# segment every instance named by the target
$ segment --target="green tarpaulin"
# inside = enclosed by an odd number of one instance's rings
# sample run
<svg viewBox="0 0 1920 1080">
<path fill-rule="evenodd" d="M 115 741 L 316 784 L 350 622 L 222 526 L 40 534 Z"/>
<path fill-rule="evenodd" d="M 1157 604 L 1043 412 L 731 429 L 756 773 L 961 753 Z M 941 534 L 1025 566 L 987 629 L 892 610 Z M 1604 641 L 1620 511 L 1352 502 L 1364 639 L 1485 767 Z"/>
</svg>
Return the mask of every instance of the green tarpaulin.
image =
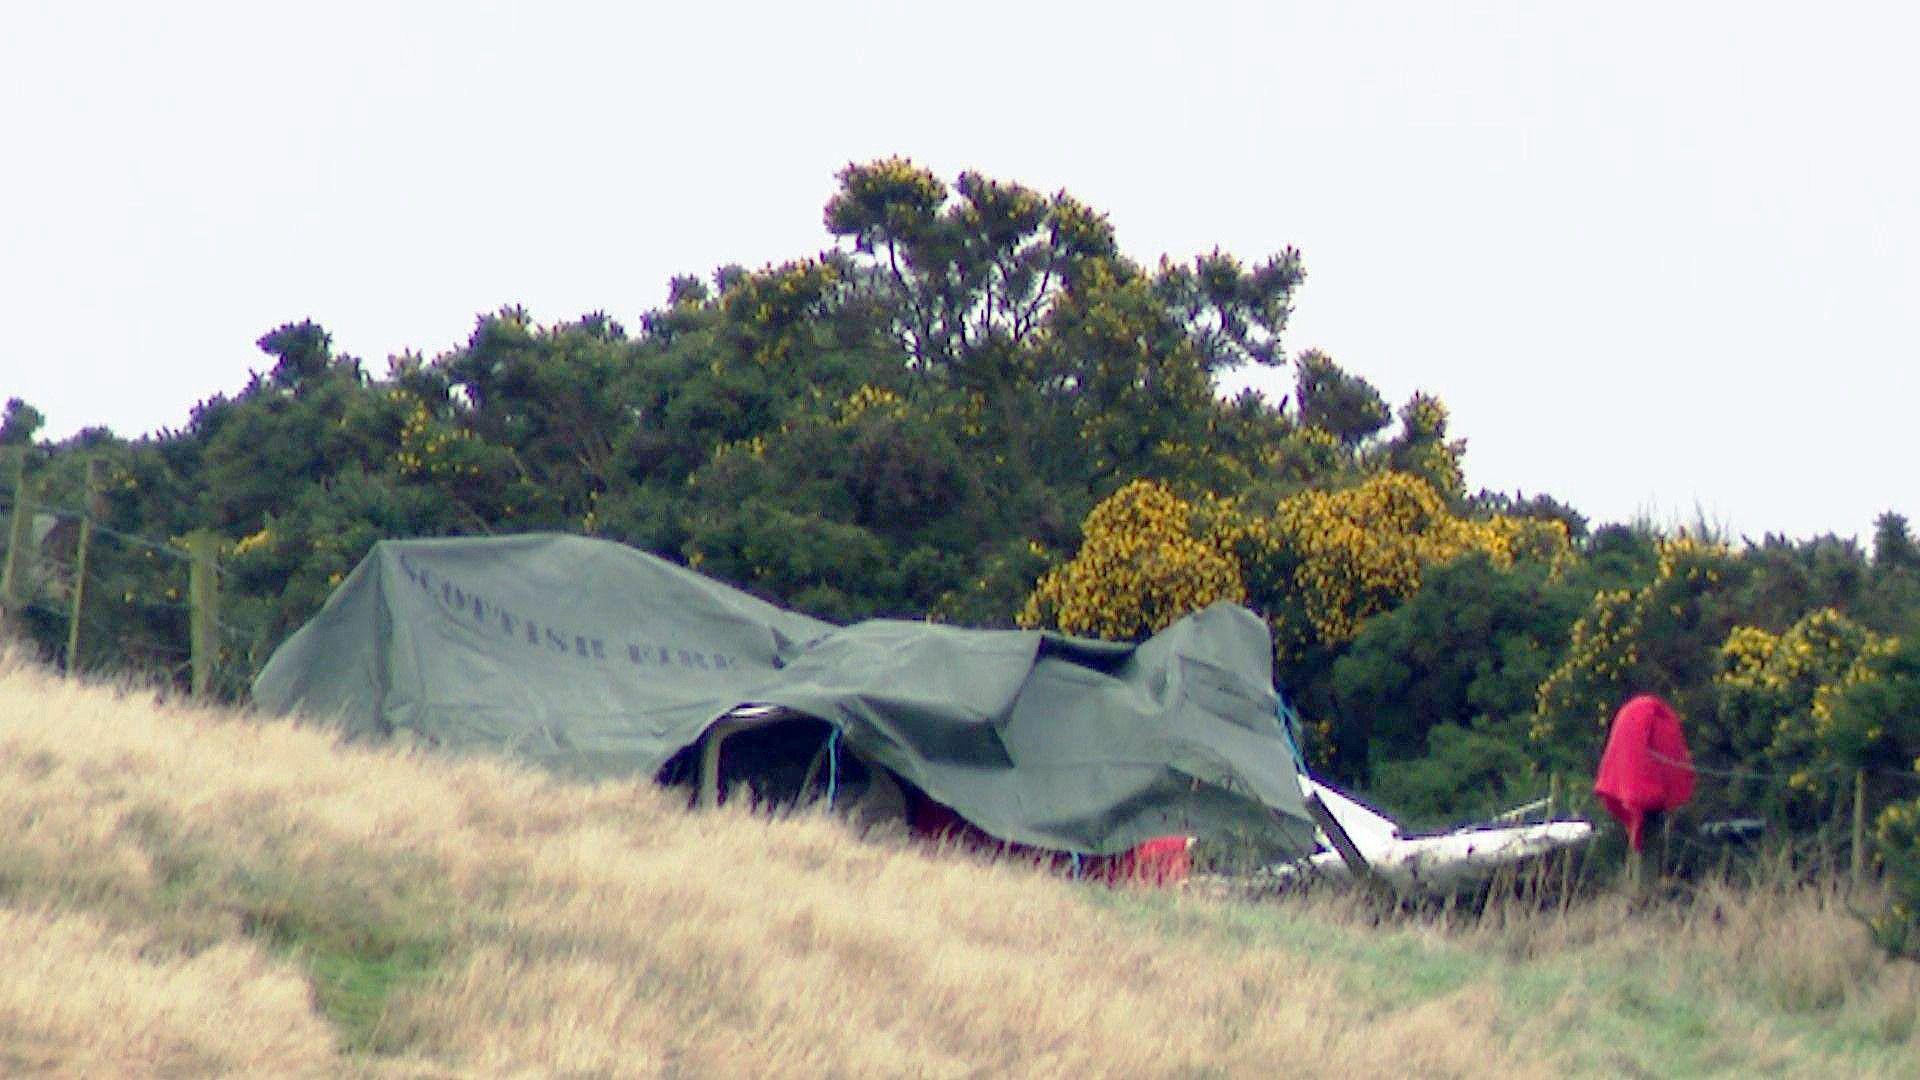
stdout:
<svg viewBox="0 0 1920 1080">
<path fill-rule="evenodd" d="M 776 705 L 835 725 L 850 749 L 889 769 L 997 838 L 1066 851 L 1109 854 L 1166 834 L 1255 836 L 1296 853 L 1313 848 L 1294 763 L 1276 715 L 1266 626 L 1250 611 L 1223 603 L 1194 614 L 1136 647 L 1039 632 L 972 630 L 879 619 L 843 628 L 785 610 L 643 552 L 604 540 L 544 535 L 379 542 L 312 620 L 278 649 L 253 685 L 254 701 L 265 710 L 335 721 L 354 733 L 384 735 L 404 728 L 443 748 L 499 750 L 576 776 L 651 775 L 737 705 Z"/>
</svg>

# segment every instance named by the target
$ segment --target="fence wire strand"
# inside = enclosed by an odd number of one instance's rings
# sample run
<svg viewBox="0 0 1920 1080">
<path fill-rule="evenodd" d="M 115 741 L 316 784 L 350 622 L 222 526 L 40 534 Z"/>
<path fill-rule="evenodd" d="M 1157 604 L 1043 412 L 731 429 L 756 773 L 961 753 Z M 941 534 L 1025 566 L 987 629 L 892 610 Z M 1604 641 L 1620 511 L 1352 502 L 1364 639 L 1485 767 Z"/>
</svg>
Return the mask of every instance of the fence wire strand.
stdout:
<svg viewBox="0 0 1920 1080">
<path fill-rule="evenodd" d="M 140 547 L 161 552 L 179 560 L 191 562 L 192 557 L 190 553 L 169 541 L 158 541 L 147 537 L 118 530 L 106 525 L 84 511 L 60 504 L 48 503 L 36 503 L 34 509 L 36 513 L 45 513 L 58 519 L 77 521 L 91 521 L 94 532 Z M 13 504 L 12 500 L 0 500 L 0 510 L 11 511 Z"/>
</svg>

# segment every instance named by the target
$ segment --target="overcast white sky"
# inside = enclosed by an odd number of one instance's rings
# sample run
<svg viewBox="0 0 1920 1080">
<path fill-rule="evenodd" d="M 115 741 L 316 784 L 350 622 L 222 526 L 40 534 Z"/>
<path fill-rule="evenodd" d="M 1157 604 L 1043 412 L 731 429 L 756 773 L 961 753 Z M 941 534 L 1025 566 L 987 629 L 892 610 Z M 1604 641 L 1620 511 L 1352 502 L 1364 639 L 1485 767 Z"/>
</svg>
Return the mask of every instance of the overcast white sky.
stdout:
<svg viewBox="0 0 1920 1080">
<path fill-rule="evenodd" d="M 191 405 L 265 365 L 251 342 L 278 323 L 312 317 L 377 374 L 404 348 L 432 355 L 463 341 L 477 313 L 517 301 L 549 323 L 600 309 L 630 324 L 662 300 L 670 274 L 787 260 L 828 246 L 819 213 L 843 164 L 902 152 L 950 177 L 965 168 L 1075 195 L 1110 214 L 1125 249 L 1143 261 L 1222 247 L 1252 261 L 1292 243 L 1308 265 L 1288 348 L 1320 347 L 1398 402 L 1418 388 L 1441 395 L 1468 441 L 1469 486 L 1551 492 L 1599 520 L 1692 518 L 1696 505 L 1738 533 L 1861 534 L 1888 508 L 1920 521 L 1912 425 L 1920 331 L 1920 141 L 1913 136 L 1920 16 L 1911 5 L 1282 3 L 885 5 L 540 3 L 92 4 L 9 0 L 0 19 L 0 396 L 23 396 L 47 413 L 54 437 L 100 423 L 128 435 L 184 423 Z"/>
</svg>

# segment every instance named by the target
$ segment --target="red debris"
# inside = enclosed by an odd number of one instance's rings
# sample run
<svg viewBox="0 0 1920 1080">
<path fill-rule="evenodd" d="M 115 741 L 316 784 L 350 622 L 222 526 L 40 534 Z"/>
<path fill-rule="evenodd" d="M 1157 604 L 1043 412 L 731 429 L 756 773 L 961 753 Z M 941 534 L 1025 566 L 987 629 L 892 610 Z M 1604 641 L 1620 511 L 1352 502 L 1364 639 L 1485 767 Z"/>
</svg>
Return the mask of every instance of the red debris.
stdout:
<svg viewBox="0 0 1920 1080">
<path fill-rule="evenodd" d="M 1114 885 L 1134 884 L 1167 886 L 1186 881 L 1191 869 L 1190 842 L 1186 836 L 1170 836 L 1150 839 L 1126 851 L 1109 856 L 1085 855 L 1076 863 L 1071 855 L 1000 840 L 972 825 L 948 807 L 914 791 L 910 796 L 911 832 L 923 840 L 955 845 L 970 852 L 985 852 L 1010 857 L 1033 860 L 1062 873 L 1068 873 Z"/>
<path fill-rule="evenodd" d="M 1670 811 L 1688 802 L 1694 789 L 1695 775 L 1677 713 L 1657 695 L 1643 694 L 1628 700 L 1615 715 L 1593 790 L 1605 807 L 1626 829 L 1632 850 L 1642 850 L 1642 831 L 1648 814 Z"/>
</svg>

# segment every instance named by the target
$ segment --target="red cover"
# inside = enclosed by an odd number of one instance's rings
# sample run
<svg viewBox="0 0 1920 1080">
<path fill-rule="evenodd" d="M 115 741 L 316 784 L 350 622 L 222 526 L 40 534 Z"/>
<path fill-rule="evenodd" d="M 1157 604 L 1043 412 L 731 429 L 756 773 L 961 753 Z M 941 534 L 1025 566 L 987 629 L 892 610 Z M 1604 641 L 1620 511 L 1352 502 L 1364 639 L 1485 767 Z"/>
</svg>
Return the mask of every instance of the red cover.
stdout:
<svg viewBox="0 0 1920 1080">
<path fill-rule="evenodd" d="M 1031 859 L 1064 873 L 1072 873 L 1114 885 L 1128 884 L 1171 885 L 1186 881 L 1191 868 L 1190 841 L 1185 835 L 1154 838 L 1113 856 L 1083 856 L 1076 865 L 1071 855 L 998 840 L 970 823 L 948 807 L 915 792 L 910 794 L 912 834 L 922 839 L 957 845 L 969 851 L 986 851 L 1004 856 Z"/>
<path fill-rule="evenodd" d="M 1088 858 L 1083 873 L 1111 884 L 1173 885 L 1185 881 L 1191 869 L 1191 842 L 1188 837 L 1175 835 L 1148 840 L 1119 855 Z"/>
<path fill-rule="evenodd" d="M 1593 790 L 1609 812 L 1625 826 L 1632 850 L 1641 851 L 1643 826 L 1649 813 L 1669 811 L 1687 803 L 1694 789 L 1695 776 L 1678 717 L 1670 705 L 1658 696 L 1647 694 L 1632 698 L 1616 712 Z"/>
</svg>

